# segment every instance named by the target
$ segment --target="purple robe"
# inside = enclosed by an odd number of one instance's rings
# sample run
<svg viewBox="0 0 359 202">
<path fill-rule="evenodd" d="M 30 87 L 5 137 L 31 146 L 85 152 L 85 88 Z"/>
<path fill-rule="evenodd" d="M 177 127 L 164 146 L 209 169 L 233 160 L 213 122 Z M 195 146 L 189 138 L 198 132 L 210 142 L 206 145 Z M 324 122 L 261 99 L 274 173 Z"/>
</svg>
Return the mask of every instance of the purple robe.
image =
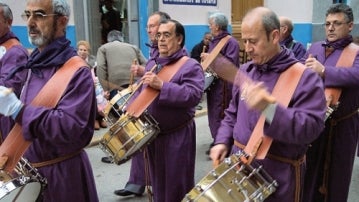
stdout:
<svg viewBox="0 0 359 202">
<path fill-rule="evenodd" d="M 357 113 L 348 118 L 337 123 L 333 128 L 333 137 L 331 147 L 330 163 L 329 167 L 328 198 L 328 202 L 333 201 L 347 201 L 355 155 L 358 140 L 359 128 L 359 117 Z M 335 67 L 338 60 L 345 46 L 352 41 L 351 36 L 338 40 L 332 44 L 336 50 L 326 58 L 324 49 L 323 44 L 327 43 L 323 41 L 312 44 L 307 54 L 313 54 L 314 57 L 325 66 L 324 81 L 325 87 L 340 87 L 342 90 L 339 107 L 332 115 L 332 120 L 337 120 L 357 110 L 359 106 L 359 61 L 358 52 L 351 68 L 341 68 Z M 331 120 L 327 120 L 325 129 L 317 140 L 313 142 L 307 154 L 307 162 L 308 162 L 304 196 L 304 201 L 319 201 L 323 200 L 323 196 L 318 192 L 318 188 L 322 185 L 324 160 Z"/>
<path fill-rule="evenodd" d="M 299 61 L 306 53 L 306 48 L 299 42 L 295 41 L 291 35 L 279 43 L 283 46 L 284 46 L 292 51 L 296 59 L 297 58 Z"/>
<path fill-rule="evenodd" d="M 321 131 L 324 127 L 325 99 L 322 82 L 317 74 L 307 68 L 303 74 L 288 106 L 288 108 L 278 104 L 271 124 L 265 123 L 264 128 L 264 134 L 274 139 L 268 153 L 278 156 L 296 160 L 304 156 L 307 148 L 308 144 L 318 137 Z M 233 91 L 233 96 L 229 106 L 225 112 L 225 117 L 220 127 L 214 144 L 225 143 L 229 149 L 233 143 L 233 139 L 244 145 L 246 145 L 259 118 L 260 112 L 248 109 L 244 101 L 240 99 L 240 90 L 238 86 L 234 84 Z M 263 65 L 256 65 L 251 62 L 244 64 L 243 68 L 254 81 L 262 82 L 271 93 L 281 73 L 291 65 L 297 61 L 289 49 L 283 49 L 279 54 Z M 265 200 L 267 201 L 294 201 L 295 185 L 295 176 L 294 167 L 289 164 L 267 158 L 256 161 L 263 166 L 264 170 L 268 172 L 270 176 L 278 182 L 279 186 L 276 191 Z M 239 148 L 233 145 L 231 153 L 237 152 Z M 304 164 L 300 166 L 304 171 Z"/>
<path fill-rule="evenodd" d="M 21 95 L 21 99 L 25 106 L 16 118 L 16 122 L 22 125 L 24 139 L 33 142 L 23 156 L 31 162 L 41 162 L 53 159 L 76 152 L 81 151 L 80 153 L 69 159 L 51 165 L 38 168 L 39 173 L 46 177 L 48 183 L 46 188 L 43 192 L 42 200 L 47 202 L 50 201 L 56 202 L 71 201 L 75 200 L 80 202 L 99 201 L 97 194 L 92 168 L 87 155 L 84 149 L 91 140 L 93 135 L 96 105 L 96 101 L 93 81 L 89 67 L 81 67 L 74 75 L 64 93 L 55 108 L 39 107 L 31 106 L 30 104 L 40 90 L 53 75 L 60 66 L 52 66 L 42 65 L 41 63 L 34 62 L 38 71 L 30 70 L 31 74 L 25 84 L 24 89 Z M 39 54 L 46 53 L 46 58 L 50 58 L 54 55 L 53 60 L 48 62 L 52 64 L 60 64 L 65 62 L 71 57 L 77 55 L 75 50 L 70 46 L 70 42 L 62 36 L 53 42 Z M 30 57 L 30 61 L 35 58 L 36 48 Z"/>
<path fill-rule="evenodd" d="M 194 118 L 195 112 L 195 106 L 200 102 L 204 86 L 204 76 L 203 71 L 200 65 L 196 60 L 189 58 L 185 63 L 172 78 L 169 82 L 164 82 L 163 86 L 158 96 L 147 109 L 148 113 L 159 123 L 160 133 L 153 142 L 148 145 L 151 184 L 153 188 L 154 197 L 154 201 L 158 202 L 171 201 L 181 201 L 184 197 L 194 186 L 194 176 L 196 144 L 196 130 Z M 182 49 L 167 58 L 159 57 L 157 60 L 163 67 L 170 62 L 174 62 L 187 53 Z M 146 66 L 146 71 L 149 71 L 155 64 L 155 59 L 150 59 Z M 133 99 L 137 97 L 139 93 L 145 86 L 139 91 L 135 92 Z"/>
<path fill-rule="evenodd" d="M 209 91 L 207 93 L 207 101 L 208 119 L 210 131 L 213 139 L 215 139 L 220 123 L 224 116 L 224 111 L 228 106 L 230 100 L 232 96 L 231 89 L 232 91 L 232 84 L 223 80 L 219 78 L 214 80 L 214 82 L 211 86 Z M 240 48 L 238 43 L 235 38 L 231 37 L 221 50 L 220 53 L 230 61 L 237 67 L 239 67 L 239 54 Z M 209 45 L 209 54 L 213 50 L 220 40 L 230 34 L 227 32 L 223 32 L 223 33 L 213 38 Z"/>
<path fill-rule="evenodd" d="M 11 78 L 7 78 L 9 74 L 15 67 L 26 64 L 28 57 L 28 53 L 26 49 L 21 45 L 15 45 L 5 51 L 7 52 L 4 55 L 0 56 L 0 85 L 5 87 L 12 88 L 15 94 L 19 97 L 21 90 L 21 88 L 26 78 L 27 71 L 22 71 L 18 72 Z M 11 117 L 5 117 L 0 114 L 0 127 L 1 125 L 0 131 L 2 135 L 2 139 L 5 139 L 7 135 L 10 131 L 14 124 L 14 122 Z M 11 31 L 0 38 L 0 44 L 4 43 L 10 39 L 18 39 Z"/>
</svg>

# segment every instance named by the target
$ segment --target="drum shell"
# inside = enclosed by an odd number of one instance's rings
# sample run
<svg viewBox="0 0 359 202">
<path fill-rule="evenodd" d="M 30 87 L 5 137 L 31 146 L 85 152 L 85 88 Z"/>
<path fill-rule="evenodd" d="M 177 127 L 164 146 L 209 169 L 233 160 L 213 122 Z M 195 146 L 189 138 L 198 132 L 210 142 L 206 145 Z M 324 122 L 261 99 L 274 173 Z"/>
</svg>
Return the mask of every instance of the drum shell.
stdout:
<svg viewBox="0 0 359 202">
<path fill-rule="evenodd" d="M 190 201 L 206 202 L 219 201 L 233 202 L 244 201 L 262 201 L 275 191 L 278 183 L 270 177 L 261 167 L 255 168 L 250 165 L 243 164 L 237 156 L 233 155 L 219 165 L 219 166 L 212 170 L 209 174 L 199 181 L 195 187 L 187 194 L 183 200 L 183 202 Z"/>
<path fill-rule="evenodd" d="M 116 164 L 121 164 L 125 162 L 131 158 L 135 153 L 139 151 L 148 144 L 156 137 L 159 132 L 158 124 L 153 117 L 146 113 L 145 113 L 138 118 L 131 117 L 125 114 L 121 115 L 120 119 L 112 126 L 107 133 L 105 133 L 100 143 L 100 147 L 107 153 L 111 156 Z"/>
</svg>

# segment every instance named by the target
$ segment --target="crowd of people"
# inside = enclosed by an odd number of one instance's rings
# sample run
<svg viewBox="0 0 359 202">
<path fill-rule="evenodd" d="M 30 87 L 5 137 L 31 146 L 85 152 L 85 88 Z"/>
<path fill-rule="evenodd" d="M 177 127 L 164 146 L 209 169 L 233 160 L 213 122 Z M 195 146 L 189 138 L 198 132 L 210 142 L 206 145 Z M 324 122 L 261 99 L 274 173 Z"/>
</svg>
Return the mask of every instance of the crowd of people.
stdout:
<svg viewBox="0 0 359 202">
<path fill-rule="evenodd" d="M 155 120 L 158 125 L 156 136 L 148 145 L 131 157 L 131 169 L 126 187 L 113 191 L 118 196 L 141 196 L 146 189 L 155 202 L 180 201 L 195 185 L 196 132 L 195 112 L 205 92 L 207 97 L 208 123 L 212 139 L 207 153 L 216 167 L 228 157 L 242 151 L 246 154 L 241 162 L 260 166 L 279 184 L 275 192 L 266 197 L 266 201 L 316 202 L 321 201 L 347 201 L 353 166 L 358 144 L 359 72 L 359 46 L 355 44 L 351 32 L 354 26 L 353 8 L 341 3 L 333 4 L 328 8 L 324 20 L 325 40 L 313 43 L 308 50 L 292 37 L 293 23 L 288 17 L 280 16 L 266 7 L 258 7 L 248 11 L 241 21 L 241 38 L 243 46 L 228 32 L 228 16 L 218 11 L 208 16 L 209 32 L 204 33 L 202 40 L 189 53 L 185 48 L 186 33 L 183 25 L 166 13 L 158 11 L 149 16 L 146 29 L 149 39 L 150 55 L 146 60 L 139 48 L 124 41 L 119 20 L 110 26 L 109 19 L 119 17 L 112 0 L 102 0 L 103 45 L 92 56 L 90 42 L 83 40 L 78 41 L 76 49 L 70 46 L 70 42 L 66 37 L 66 29 L 70 15 L 70 6 L 64 0 L 27 0 L 25 10 L 20 16 L 26 21 L 29 41 L 36 48 L 30 53 L 23 47 L 11 29 L 13 14 L 8 5 L 0 3 L 0 68 L 0 155 L 8 161 L 0 165 L 10 169 L 12 160 L 19 161 L 19 156 L 11 151 L 8 141 L 18 135 L 21 154 L 47 181 L 36 201 L 100 201 L 90 161 L 84 149 L 91 140 L 95 129 L 111 127 L 113 123 L 106 122 L 104 110 L 122 90 L 129 88 L 135 82 L 137 87 L 119 114 L 138 119 L 145 114 Z M 241 47 L 251 59 L 242 65 L 239 56 Z M 214 77 L 209 89 L 205 88 L 206 79 L 205 72 Z M 113 163 L 113 158 L 109 156 L 100 159 L 105 163 Z"/>
</svg>

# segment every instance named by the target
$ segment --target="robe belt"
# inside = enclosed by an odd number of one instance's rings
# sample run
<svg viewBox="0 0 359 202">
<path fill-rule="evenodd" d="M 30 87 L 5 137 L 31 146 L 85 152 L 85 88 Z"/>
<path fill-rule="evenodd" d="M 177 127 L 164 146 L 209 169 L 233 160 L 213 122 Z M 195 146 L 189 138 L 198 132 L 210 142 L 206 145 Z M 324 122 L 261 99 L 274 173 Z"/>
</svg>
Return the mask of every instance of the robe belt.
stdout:
<svg viewBox="0 0 359 202">
<path fill-rule="evenodd" d="M 305 161 L 305 155 L 296 160 L 291 159 L 286 157 L 283 157 L 276 155 L 268 153 L 267 153 L 266 157 L 272 160 L 279 161 L 279 162 L 286 163 L 292 165 L 295 169 L 295 177 L 296 175 L 295 182 L 295 202 L 299 202 L 300 200 L 300 195 L 301 189 L 300 191 L 301 174 L 300 170 L 301 171 L 300 167 Z M 245 146 L 236 140 L 234 140 L 234 145 L 243 150 L 244 150 Z"/>
<path fill-rule="evenodd" d="M 82 148 L 81 150 L 68 154 L 62 156 L 49 160 L 35 163 L 31 163 L 32 166 L 36 168 L 44 167 L 47 166 L 55 164 L 69 159 L 74 157 L 78 155 L 83 151 L 84 151 Z"/>
<path fill-rule="evenodd" d="M 359 109 L 355 109 L 357 110 L 355 110 L 352 112 L 346 115 L 336 119 L 330 119 L 330 125 L 334 126 L 338 124 L 340 122 L 349 118 L 350 118 L 355 115 L 359 113 L 359 111 L 358 111 Z"/>
<path fill-rule="evenodd" d="M 160 130 L 160 134 L 167 134 L 172 133 L 183 128 L 189 124 L 193 119 L 193 117 L 178 126 L 170 129 L 164 130 L 162 130 L 164 131 Z"/>
</svg>

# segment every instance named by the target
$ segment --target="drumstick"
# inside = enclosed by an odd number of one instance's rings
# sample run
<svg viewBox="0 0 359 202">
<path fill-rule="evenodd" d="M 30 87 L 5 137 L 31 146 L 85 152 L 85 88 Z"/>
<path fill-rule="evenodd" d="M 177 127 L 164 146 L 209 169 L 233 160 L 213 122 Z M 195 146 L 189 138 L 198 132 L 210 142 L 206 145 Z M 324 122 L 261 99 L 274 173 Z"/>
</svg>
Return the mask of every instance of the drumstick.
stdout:
<svg viewBox="0 0 359 202">
<path fill-rule="evenodd" d="M 132 86 L 134 78 L 134 73 L 130 72 L 130 77 L 129 86 L 133 87 Z M 138 62 L 136 58 L 134 60 L 133 58 L 132 65 L 138 65 Z"/>
<path fill-rule="evenodd" d="M 202 51 L 202 53 L 205 53 L 206 49 L 206 45 L 204 45 Z M 201 57 L 201 62 L 202 64 L 203 60 Z"/>
<path fill-rule="evenodd" d="M 220 163 L 219 159 L 215 159 L 217 160 L 213 160 L 213 167 L 216 168 L 219 164 Z"/>
<path fill-rule="evenodd" d="M 128 96 L 128 97 L 125 101 L 125 103 L 127 103 L 129 99 L 133 96 L 134 92 L 138 90 L 142 85 L 144 81 L 142 79 L 138 84 L 137 86 L 136 84 L 135 90 L 134 88 L 130 96 Z M 149 72 L 153 72 L 157 67 L 157 64 L 155 64 L 150 70 Z"/>
</svg>

